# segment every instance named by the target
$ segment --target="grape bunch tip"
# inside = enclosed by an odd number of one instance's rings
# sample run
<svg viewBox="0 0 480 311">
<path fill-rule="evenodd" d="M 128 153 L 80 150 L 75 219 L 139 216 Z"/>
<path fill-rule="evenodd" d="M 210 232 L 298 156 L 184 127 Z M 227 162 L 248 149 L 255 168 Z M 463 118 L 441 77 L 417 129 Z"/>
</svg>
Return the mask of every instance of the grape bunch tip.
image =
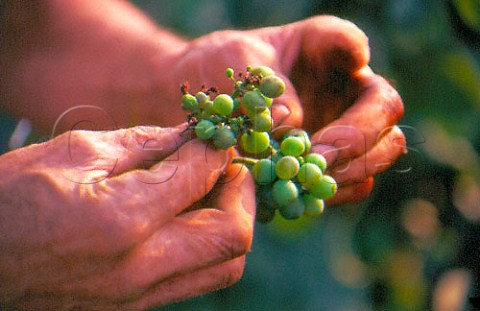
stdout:
<svg viewBox="0 0 480 311">
<path fill-rule="evenodd" d="M 256 184 L 257 221 L 264 223 L 271 221 L 277 212 L 285 219 L 292 220 L 302 216 L 313 217 L 320 215 L 324 211 L 325 200 L 334 196 L 337 190 L 337 183 L 332 177 L 326 174 L 327 162 L 321 154 L 310 152 L 311 144 L 309 136 L 305 130 L 297 128 L 289 130 L 280 141 L 274 140 L 270 135 L 273 123 L 270 108 L 274 100 L 285 92 L 285 83 L 270 67 L 264 66 L 253 67 L 248 66 L 245 73 L 239 73 L 236 80 L 233 68 L 226 68 L 225 75 L 235 85 L 232 94 L 219 94 L 216 88 L 202 89 L 195 94 L 190 94 L 187 83 L 181 86 L 182 95 L 181 106 L 188 114 L 189 127 L 199 139 L 211 141 L 216 149 L 226 149 L 237 145 L 250 157 L 238 156 L 232 162 L 245 164 L 251 172 Z M 238 113 L 241 109 L 245 114 Z"/>
</svg>

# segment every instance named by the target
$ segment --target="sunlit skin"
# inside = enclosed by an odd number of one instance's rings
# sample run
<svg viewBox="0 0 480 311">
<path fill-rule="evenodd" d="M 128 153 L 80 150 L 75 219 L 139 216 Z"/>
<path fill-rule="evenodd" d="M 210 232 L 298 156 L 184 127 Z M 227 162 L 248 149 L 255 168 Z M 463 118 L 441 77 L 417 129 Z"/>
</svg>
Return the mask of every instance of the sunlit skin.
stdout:
<svg viewBox="0 0 480 311">
<path fill-rule="evenodd" d="M 44 143 L 17 150 L 0 157 L 0 207 L 2 215 L 0 222 L 0 296 L 3 301 L 33 309 L 56 309 L 77 306 L 86 309 L 139 309 L 171 303 L 230 285 L 241 277 L 245 255 L 250 250 L 254 213 L 254 187 L 251 176 L 238 165 L 227 165 L 232 151 L 212 151 L 196 140 L 187 142 L 171 127 L 185 122 L 185 114 L 180 108 L 180 83 L 189 80 L 191 90 L 213 85 L 225 92 L 231 91 L 231 82 L 225 78 L 225 68 L 232 67 L 238 73 L 249 65 L 268 65 L 286 81 L 286 93 L 274 101 L 272 112 L 277 129 L 301 125 L 312 134 L 313 151 L 323 153 L 329 162 L 329 172 L 341 184 L 338 192 L 328 205 L 356 202 L 367 197 L 373 187 L 373 176 L 387 169 L 405 151 L 405 137 L 396 125 L 403 113 L 402 100 L 389 83 L 369 69 L 368 37 L 352 23 L 330 16 L 321 16 L 282 26 L 245 31 L 220 31 L 192 40 L 186 40 L 162 29 L 126 1 L 52 0 L 25 6 L 7 7 L 1 22 L 1 102 L 10 113 L 29 118 L 38 129 L 59 134 L 72 128 L 91 127 L 89 120 L 99 117 L 90 109 L 77 109 L 58 122 L 58 118 L 68 109 L 82 105 L 98 107 L 113 122 L 97 123 L 95 129 L 111 129 L 146 124 L 166 127 L 138 127 L 125 130 L 102 132 L 83 131 L 65 134 Z M 183 173 L 165 179 L 168 165 L 173 162 Z"/>
</svg>

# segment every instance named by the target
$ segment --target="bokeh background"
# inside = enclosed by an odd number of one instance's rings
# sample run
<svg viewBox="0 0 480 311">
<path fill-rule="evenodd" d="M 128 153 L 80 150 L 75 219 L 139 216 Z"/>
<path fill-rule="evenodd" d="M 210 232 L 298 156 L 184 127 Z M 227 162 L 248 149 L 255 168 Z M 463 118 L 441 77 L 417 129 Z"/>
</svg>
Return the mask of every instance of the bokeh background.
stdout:
<svg viewBox="0 0 480 311">
<path fill-rule="evenodd" d="M 289 222 L 277 220 L 270 224 L 256 226 L 252 252 L 248 254 L 244 277 L 232 287 L 184 302 L 168 306 L 160 310 L 334 310 L 345 311 L 368 310 L 436 310 L 441 311 L 474 310 L 468 299 L 480 294 L 480 0 L 269 0 L 246 1 L 236 0 L 132 0 L 162 25 L 184 36 L 193 38 L 216 30 L 228 28 L 241 29 L 284 24 L 319 14 L 333 14 L 353 21 L 369 36 L 372 53 L 371 68 L 389 79 L 399 91 L 404 101 L 406 113 L 400 123 L 406 135 L 409 152 L 388 171 L 378 176 L 373 193 L 366 202 L 329 209 L 318 219 Z M 0 153 L 34 140 L 29 122 L 0 113 Z"/>
</svg>

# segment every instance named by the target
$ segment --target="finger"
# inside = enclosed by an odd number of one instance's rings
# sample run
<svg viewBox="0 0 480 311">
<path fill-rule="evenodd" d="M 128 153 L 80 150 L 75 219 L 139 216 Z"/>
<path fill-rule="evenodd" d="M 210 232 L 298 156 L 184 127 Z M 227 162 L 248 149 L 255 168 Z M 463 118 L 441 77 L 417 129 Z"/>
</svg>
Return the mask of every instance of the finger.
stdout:
<svg viewBox="0 0 480 311">
<path fill-rule="evenodd" d="M 368 64 L 370 56 L 367 37 L 357 26 L 350 22 L 333 16 L 317 16 L 305 20 L 278 27 L 263 28 L 252 31 L 252 34 L 259 36 L 265 41 L 269 42 L 274 46 L 277 53 L 278 65 L 281 70 L 288 73 L 297 63 L 306 62 L 311 63 L 317 72 L 323 71 L 326 75 L 334 68 L 350 73 L 354 72 Z"/>
<path fill-rule="evenodd" d="M 237 177 L 232 179 L 228 182 L 220 185 L 221 190 L 216 190 L 213 196 L 206 200 L 203 208 L 182 214 L 160 228 L 139 246 L 131 250 L 122 261 L 118 263 L 110 274 L 96 277 L 89 280 L 68 285 L 76 291 L 81 290 L 93 296 L 103 295 L 113 300 L 123 297 L 141 293 L 148 289 L 151 285 L 188 272 L 219 264 L 243 255 L 250 250 L 252 239 L 255 202 L 252 178 L 245 168 L 240 172 L 235 168 L 240 165 L 233 165 L 227 169 L 226 174 L 237 174 Z"/>
<path fill-rule="evenodd" d="M 277 73 L 277 75 L 281 77 L 286 85 L 285 93 L 278 98 L 275 98 L 271 107 L 272 118 L 274 123 L 273 124 L 274 129 L 273 132 L 274 137 L 279 137 L 285 133 L 288 129 L 301 127 L 303 119 L 303 109 L 294 87 L 288 78 L 286 78 L 283 74 Z"/>
<path fill-rule="evenodd" d="M 376 145 L 364 155 L 344 163 L 339 163 L 329 168 L 329 172 L 335 179 L 339 185 L 347 185 L 360 182 L 372 176 L 374 176 L 384 171 L 393 165 L 393 164 L 401 155 L 405 153 L 406 142 L 404 134 L 399 127 L 395 126 L 390 128 L 388 132 L 384 135 Z"/>
<path fill-rule="evenodd" d="M 95 189 L 97 196 L 107 195 L 105 199 L 110 205 L 115 206 L 118 213 L 123 213 L 131 219 L 138 218 L 139 226 L 142 222 L 146 225 L 149 220 L 163 223 L 168 221 L 197 201 L 203 198 L 211 189 L 231 159 L 231 151 L 225 150 L 216 150 L 197 139 L 184 144 L 178 152 L 166 158 L 149 169 L 136 169 L 114 177 L 95 185 Z"/>
<path fill-rule="evenodd" d="M 347 159 L 355 158 L 364 154 L 374 146 L 379 139 L 389 128 L 397 123 L 403 114 L 403 105 L 400 97 L 393 87 L 381 77 L 373 74 L 370 70 L 365 70 L 361 77 L 363 88 L 362 94 L 358 99 L 340 118 L 326 126 L 312 136 L 312 145 L 321 144 L 334 146 L 338 152 L 338 158 Z"/>
<path fill-rule="evenodd" d="M 330 199 L 326 200 L 326 204 L 330 206 L 333 205 L 349 204 L 353 203 L 357 203 L 367 198 L 370 194 L 373 188 L 374 181 L 373 177 L 370 177 L 365 180 L 361 182 L 353 183 L 343 187 L 339 188 L 337 193 Z"/>
<path fill-rule="evenodd" d="M 105 133 L 99 138 L 106 142 L 111 142 L 121 150 L 118 152 L 117 163 L 115 170 L 115 174 L 120 174 L 126 171 L 137 168 L 141 168 L 145 169 L 150 167 L 178 150 L 185 142 L 191 139 L 191 134 L 187 131 L 188 125 L 185 123 L 175 127 L 166 127 L 168 128 L 149 126 L 139 126 Z"/>
<path fill-rule="evenodd" d="M 125 304 L 125 310 L 140 310 L 157 307 L 191 298 L 217 290 L 228 287 L 239 281 L 243 273 L 245 262 L 245 255 L 232 260 L 210 267 L 205 268 L 170 279 L 160 283 L 146 293 L 137 301 Z"/>
</svg>

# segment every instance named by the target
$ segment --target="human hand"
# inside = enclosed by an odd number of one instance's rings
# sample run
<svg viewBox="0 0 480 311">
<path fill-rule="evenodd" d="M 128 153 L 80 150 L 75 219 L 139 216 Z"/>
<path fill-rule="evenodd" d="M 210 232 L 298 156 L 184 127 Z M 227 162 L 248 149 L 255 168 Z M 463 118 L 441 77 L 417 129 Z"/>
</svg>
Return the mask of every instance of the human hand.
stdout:
<svg viewBox="0 0 480 311">
<path fill-rule="evenodd" d="M 373 187 L 373 176 L 389 168 L 398 157 L 405 152 L 405 137 L 396 124 L 403 114 L 403 104 L 398 94 L 386 80 L 372 72 L 368 66 L 369 58 L 368 38 L 352 23 L 330 16 L 320 16 L 284 26 L 265 28 L 249 31 L 226 31 L 216 32 L 192 41 L 176 64 L 177 81 L 189 80 L 194 89 L 203 83 L 219 85 L 220 89 L 231 89 L 230 82 L 224 78 L 223 68 L 230 67 L 240 71 L 248 65 L 268 65 L 288 83 L 286 93 L 274 101 L 272 112 L 276 128 L 303 127 L 312 134 L 313 151 L 324 154 L 329 162 L 330 172 L 340 184 L 339 192 L 327 203 L 334 204 L 356 202 L 367 197 Z"/>
<path fill-rule="evenodd" d="M 175 128 L 141 127 L 105 132 L 75 131 L 65 133 L 47 142 L 22 148 L 0 156 L 0 207 L 0 302 L 2 306 L 34 310 L 62 310 L 79 308 L 83 310 L 137 310 L 165 304 L 195 296 L 230 285 L 240 278 L 244 264 L 244 254 L 250 250 L 255 203 L 253 182 L 242 166 L 230 165 L 231 151 L 216 151 L 197 140 L 189 140 L 181 134 L 186 125 Z"/>
</svg>

